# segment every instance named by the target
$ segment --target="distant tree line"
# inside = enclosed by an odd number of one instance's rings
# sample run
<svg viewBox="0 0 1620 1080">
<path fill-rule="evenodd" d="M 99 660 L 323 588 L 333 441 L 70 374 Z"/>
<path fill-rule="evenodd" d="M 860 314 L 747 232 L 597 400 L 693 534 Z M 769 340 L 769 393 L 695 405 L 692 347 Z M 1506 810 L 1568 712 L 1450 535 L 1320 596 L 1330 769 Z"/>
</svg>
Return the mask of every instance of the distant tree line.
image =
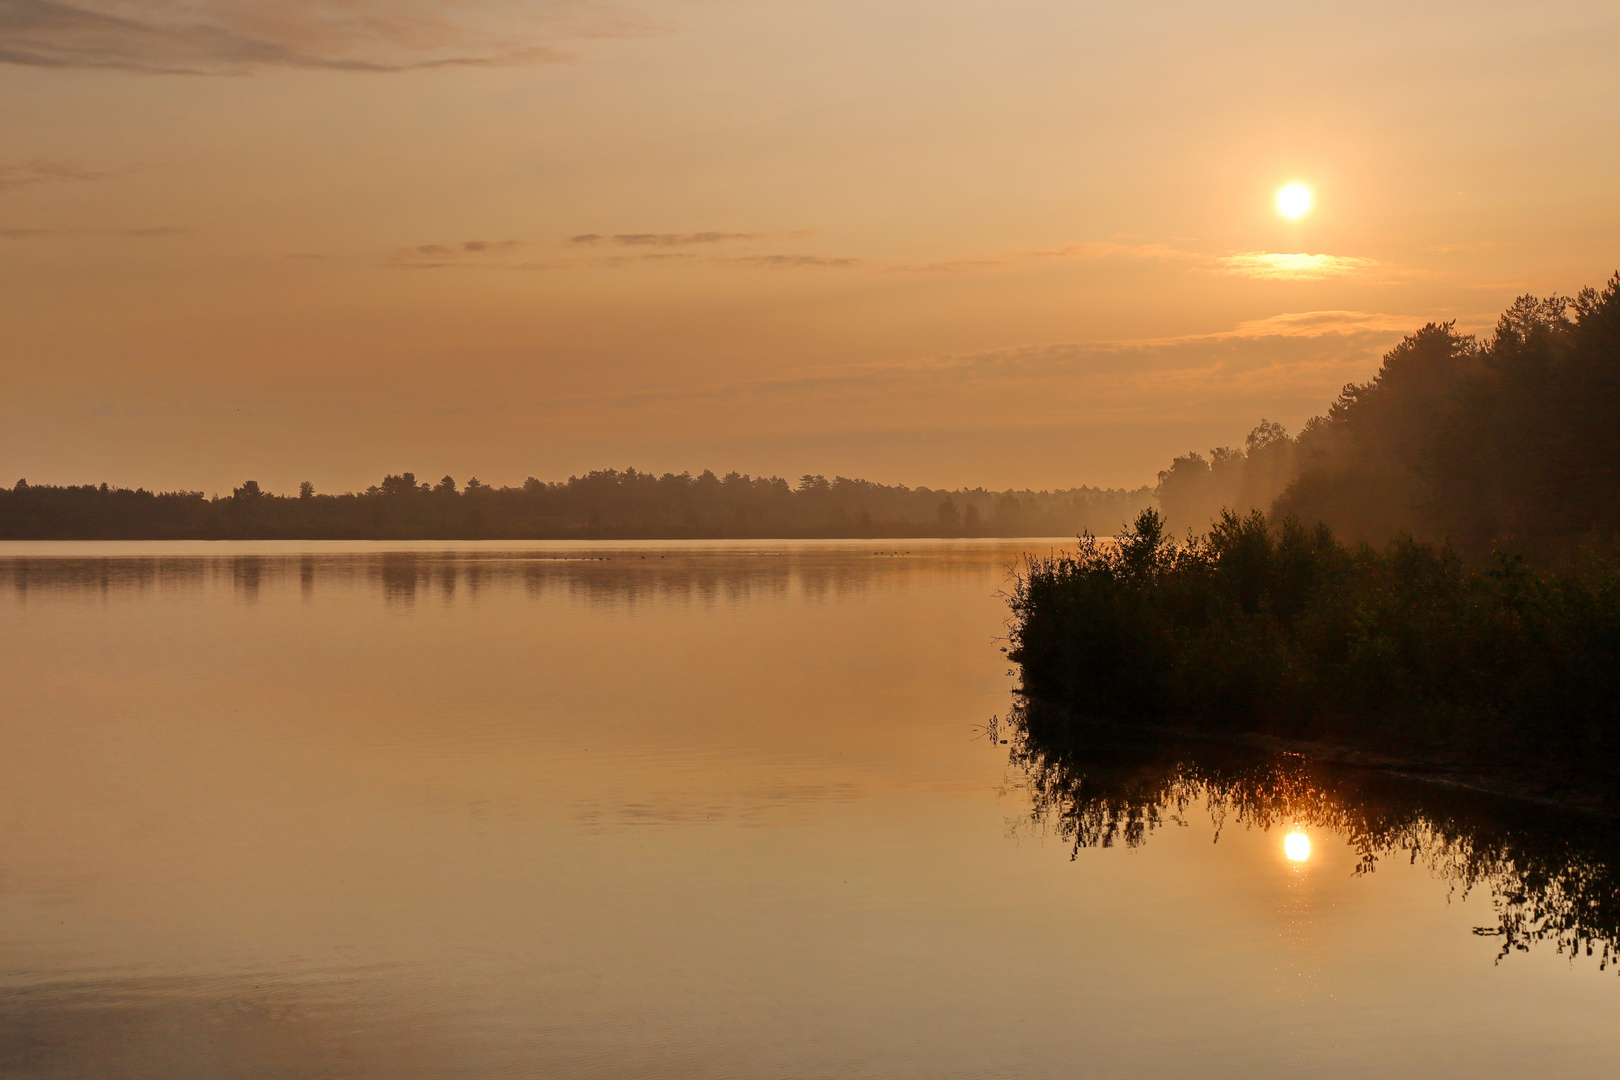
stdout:
<svg viewBox="0 0 1620 1080">
<path fill-rule="evenodd" d="M 1399 533 L 1451 544 L 1464 553 L 1486 553 L 1494 544 L 1534 553 L 1613 544 L 1620 533 L 1620 279 L 1617 273 L 1602 292 L 1588 287 L 1574 297 L 1520 297 L 1501 317 L 1488 342 L 1457 332 L 1454 323 L 1428 324 L 1390 350 L 1371 382 L 1347 385 L 1325 415 L 1311 419 L 1295 439 L 1276 424 L 1261 422 L 1242 449 L 1227 448 L 1179 457 L 1158 477 L 1161 508 L 1172 529 L 1203 532 L 1224 508 L 1242 514 L 1259 507 L 1279 522 L 1291 513 L 1307 524 L 1326 522 L 1343 540 L 1380 542 Z"/>
<path fill-rule="evenodd" d="M 913 488 L 807 474 L 798 483 L 737 473 L 663 474 L 608 469 L 549 483 L 531 477 L 518 487 L 493 487 L 474 478 L 460 486 L 450 475 L 430 484 L 405 471 L 361 492 L 319 494 L 307 480 L 296 496 L 271 494 L 249 479 L 228 497 L 95 486 L 17 485 L 0 491 L 0 539 L 491 539 L 1061 536 L 1087 532 L 1112 536 L 1154 500 L 1151 490 L 1081 488 L 1053 491 Z"/>
</svg>

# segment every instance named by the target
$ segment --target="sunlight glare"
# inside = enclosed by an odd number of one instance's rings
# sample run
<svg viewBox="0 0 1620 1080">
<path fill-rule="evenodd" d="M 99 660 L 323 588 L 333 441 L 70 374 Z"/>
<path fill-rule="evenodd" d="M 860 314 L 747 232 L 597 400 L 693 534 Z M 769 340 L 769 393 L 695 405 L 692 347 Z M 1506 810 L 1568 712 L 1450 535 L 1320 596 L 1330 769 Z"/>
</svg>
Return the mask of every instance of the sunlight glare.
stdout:
<svg viewBox="0 0 1620 1080">
<path fill-rule="evenodd" d="M 1288 860 L 1296 862 L 1302 862 L 1309 859 L 1311 851 L 1311 841 L 1305 833 L 1296 831 L 1286 836 L 1284 843 L 1285 854 Z"/>
<path fill-rule="evenodd" d="M 1310 188 L 1301 183 L 1293 182 L 1282 187 L 1277 193 L 1275 202 L 1278 213 L 1291 220 L 1298 220 L 1311 210 L 1313 202 L 1313 194 Z"/>
</svg>

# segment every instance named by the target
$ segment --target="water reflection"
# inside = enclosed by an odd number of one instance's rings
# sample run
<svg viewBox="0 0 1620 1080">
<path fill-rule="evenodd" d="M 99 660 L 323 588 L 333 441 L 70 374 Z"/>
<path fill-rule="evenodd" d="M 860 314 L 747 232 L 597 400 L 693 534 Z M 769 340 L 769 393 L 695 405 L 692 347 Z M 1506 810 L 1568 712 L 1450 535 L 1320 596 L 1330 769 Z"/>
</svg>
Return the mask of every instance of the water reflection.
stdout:
<svg viewBox="0 0 1620 1080">
<path fill-rule="evenodd" d="M 1019 548 L 1003 544 L 595 547 L 448 550 L 249 550 L 237 543 L 190 551 L 33 554 L 0 544 L 0 670 L 12 674 L 0 713 L 0 1077 L 545 1077 L 903 1075 L 918 1053 L 912 1036 L 978 1016 L 979 964 L 944 947 L 913 951 L 913 935 L 949 944 L 983 919 L 976 895 L 939 882 L 984 883 L 973 856 L 1001 849 L 994 816 L 978 812 L 999 769 L 962 735 L 1003 694 L 998 589 Z M 941 832 L 952 836 L 918 872 L 891 856 Z M 959 835 L 987 821 L 982 847 Z"/>
<path fill-rule="evenodd" d="M 1008 844 L 1002 823 L 1028 806 L 970 729 L 1007 700 L 1002 585 L 1018 544 L 545 545 L 413 551 L 364 545 L 153 545 L 105 550 L 0 548 L 0 712 L 0 1076 L 171 1080 L 288 1077 L 460 1080 L 538 1075 L 561 1080 L 842 1077 L 1205 1078 L 1542 1075 L 1594 1080 L 1611 1075 L 1620 1033 L 1620 984 L 1585 963 L 1574 973 L 1549 949 L 1496 968 L 1468 930 L 1489 900 L 1445 904 L 1447 886 L 1403 865 L 1352 881 L 1342 840 L 1307 793 L 1274 801 L 1276 829 L 1209 839 L 1185 828 L 1126 859 L 1100 854 L 1079 874 L 1061 844 Z M 1135 818 L 1165 817 L 1162 764 L 1087 751 L 1080 802 L 1123 789 L 1141 806 Z M 1314 844 L 1308 862 L 1287 861 L 1283 836 L 1298 829 Z"/>
<path fill-rule="evenodd" d="M 1335 836 L 1352 850 L 1355 875 L 1372 874 L 1384 858 L 1400 857 L 1425 867 L 1463 896 L 1482 891 L 1491 898 L 1496 924 L 1473 928 L 1476 935 L 1501 939 L 1499 958 L 1542 945 L 1565 955 L 1595 957 L 1601 969 L 1620 959 L 1620 846 L 1609 821 L 1412 778 L 1313 763 L 1294 755 L 1265 755 L 1219 744 L 1128 740 L 1085 725 L 1039 703 L 1020 699 L 1000 728 L 1031 798 L 1031 824 L 1068 840 L 1075 855 L 1085 848 L 1140 847 L 1165 825 L 1190 825 L 1207 815 L 1216 843 L 1228 828 L 1289 830 L 1282 840 L 1282 857 L 1297 867 L 1309 861 L 1314 845 Z"/>
<path fill-rule="evenodd" d="M 555 594 L 592 603 L 623 605 L 674 601 L 705 606 L 800 596 L 814 600 L 837 600 L 901 582 L 919 573 L 931 578 L 963 572 L 977 574 L 1009 567 L 1024 547 L 1003 542 L 910 542 L 905 549 L 843 544 L 806 544 L 800 547 L 663 549 L 573 545 L 537 550 L 437 550 L 278 554 L 202 554 L 77 557 L 70 555 L 0 557 L 0 589 L 22 600 L 32 593 L 127 594 L 195 593 L 228 582 L 238 599 L 252 604 L 270 590 L 297 588 L 307 600 L 319 586 L 375 589 L 390 603 L 404 608 L 425 601 L 473 600 L 492 589 L 525 591 L 531 598 Z"/>
</svg>

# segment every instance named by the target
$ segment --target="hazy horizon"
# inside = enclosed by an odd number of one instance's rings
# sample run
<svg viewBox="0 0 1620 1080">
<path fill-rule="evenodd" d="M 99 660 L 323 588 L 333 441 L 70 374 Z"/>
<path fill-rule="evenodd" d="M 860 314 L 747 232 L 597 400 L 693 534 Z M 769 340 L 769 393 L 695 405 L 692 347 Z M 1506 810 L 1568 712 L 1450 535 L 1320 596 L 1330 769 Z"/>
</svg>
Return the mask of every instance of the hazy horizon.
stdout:
<svg viewBox="0 0 1620 1080">
<path fill-rule="evenodd" d="M 1238 443 L 1262 416 L 1295 431 L 1404 335 L 1433 319 L 1481 330 L 1520 293 L 1567 293 L 1605 281 L 1620 262 L 1613 121 L 1620 25 L 1611 5 L 1463 3 L 1328 10 L 1268 3 L 1100 8 L 1050 3 L 578 3 L 175 0 L 0 0 L 0 431 L 0 479 L 225 492 L 251 477 L 273 492 L 358 490 L 401 468 L 500 485 L 610 468 L 842 476 L 933 488 L 1141 487 L 1185 450 Z M 1315 206 L 1296 222 L 1279 215 L 1272 197 L 1290 181 L 1313 188 Z"/>
</svg>

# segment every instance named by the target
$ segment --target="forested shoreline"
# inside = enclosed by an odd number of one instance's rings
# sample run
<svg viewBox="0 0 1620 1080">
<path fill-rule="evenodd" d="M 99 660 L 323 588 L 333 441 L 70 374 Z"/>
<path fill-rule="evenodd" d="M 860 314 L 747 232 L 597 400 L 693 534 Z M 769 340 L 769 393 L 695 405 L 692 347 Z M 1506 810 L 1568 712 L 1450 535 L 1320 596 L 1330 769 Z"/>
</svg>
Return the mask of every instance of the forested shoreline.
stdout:
<svg viewBox="0 0 1620 1080">
<path fill-rule="evenodd" d="M 1294 438 L 1278 424 L 1261 421 L 1242 446 L 1186 453 L 1159 475 L 1159 502 L 1172 532 L 1203 533 L 1225 508 L 1242 516 L 1258 508 L 1278 522 L 1291 514 L 1309 526 L 1323 521 L 1344 541 L 1380 543 L 1402 533 L 1480 558 L 1499 546 L 1529 554 L 1555 556 L 1582 546 L 1609 546 L 1620 533 L 1620 278 L 1617 273 L 1602 291 L 1588 287 L 1572 297 L 1522 296 L 1502 314 L 1487 340 L 1458 332 L 1454 323 L 1427 323 L 1390 351 L 1370 381 L 1346 386 L 1324 415 L 1312 418 Z"/>
<path fill-rule="evenodd" d="M 1504 552 L 1476 567 L 1452 550 L 1402 537 L 1382 547 L 1343 544 L 1325 524 L 1308 530 L 1290 517 L 1274 528 L 1258 510 L 1244 519 L 1228 512 L 1206 537 L 1179 543 L 1166 536 L 1161 517 L 1150 508 L 1118 542 L 1083 539 L 1078 552 L 1031 560 L 1013 587 L 1010 658 L 1021 666 L 1021 692 L 1046 706 L 1136 733 L 1177 730 L 1226 736 L 1254 734 L 1362 747 L 1406 758 L 1533 777 L 1553 790 L 1606 791 L 1620 779 L 1620 564 L 1597 557 L 1541 570 Z"/>
<path fill-rule="evenodd" d="M 409 472 L 389 476 L 363 492 L 320 494 L 307 482 L 297 495 L 275 495 L 249 480 L 227 497 L 109 487 L 29 485 L 25 480 L 0 491 L 0 539 L 623 539 L 1055 536 L 1116 532 L 1153 500 L 1152 491 L 1084 487 L 1058 491 L 913 488 L 807 474 L 794 486 L 782 478 L 713 473 L 656 475 L 629 469 L 598 471 L 553 484 L 531 478 L 518 487 L 493 487 L 472 479 L 460 485 L 449 475 L 430 485 Z"/>
<path fill-rule="evenodd" d="M 1147 509 L 1117 542 L 1083 537 L 1077 552 L 1029 561 L 1012 589 L 1011 658 L 1021 666 L 1021 692 L 1042 709 L 1138 735 L 1169 730 L 1330 742 L 1468 769 L 1499 770 L 1555 796 L 1620 809 L 1620 363 L 1620 274 L 1600 293 L 1590 288 L 1573 298 L 1519 298 L 1484 344 L 1446 325 L 1428 324 L 1391 350 L 1371 382 L 1351 386 L 1295 439 L 1264 423 L 1242 449 L 1180 458 L 1160 478 L 1161 512 Z"/>
</svg>

